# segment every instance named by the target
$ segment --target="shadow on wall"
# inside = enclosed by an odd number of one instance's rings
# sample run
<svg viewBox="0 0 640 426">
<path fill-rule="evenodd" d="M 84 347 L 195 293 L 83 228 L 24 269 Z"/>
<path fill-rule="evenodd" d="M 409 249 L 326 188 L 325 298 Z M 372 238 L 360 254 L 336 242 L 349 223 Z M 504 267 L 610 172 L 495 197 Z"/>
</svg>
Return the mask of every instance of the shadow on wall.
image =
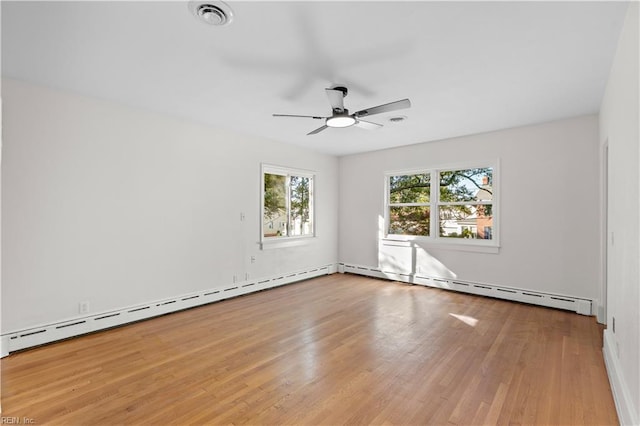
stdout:
<svg viewBox="0 0 640 426">
<path fill-rule="evenodd" d="M 451 279 L 456 279 L 457 275 L 416 242 L 410 241 L 402 241 L 384 240 L 385 234 L 385 221 L 383 215 L 378 215 L 378 267 L 383 273 L 394 274 L 404 274 L 412 276 L 418 276 Z M 395 279 L 391 275 L 388 279 Z"/>
<path fill-rule="evenodd" d="M 383 273 L 404 274 L 415 276 L 431 277 L 438 278 L 454 279 L 458 276 L 441 262 L 434 257 L 418 244 L 412 241 L 388 241 L 380 240 L 378 251 L 378 266 Z"/>
</svg>

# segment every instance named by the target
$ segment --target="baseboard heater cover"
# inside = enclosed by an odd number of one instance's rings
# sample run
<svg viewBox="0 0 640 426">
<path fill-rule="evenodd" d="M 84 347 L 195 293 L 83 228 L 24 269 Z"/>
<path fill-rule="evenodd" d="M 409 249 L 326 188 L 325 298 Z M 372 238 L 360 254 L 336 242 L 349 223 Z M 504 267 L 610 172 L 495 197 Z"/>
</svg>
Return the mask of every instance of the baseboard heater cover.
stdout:
<svg viewBox="0 0 640 426">
<path fill-rule="evenodd" d="M 88 316 L 79 317 L 59 322 L 6 333 L 1 335 L 1 345 L 3 357 L 12 352 L 52 342 L 130 323 L 215 302 L 312 278 L 337 272 L 337 265 L 331 264 L 267 278 L 263 277 L 255 280 L 249 280 L 243 284 L 235 283 L 223 288 L 209 289 L 177 297 L 111 311 L 98 313 Z"/>
<path fill-rule="evenodd" d="M 337 270 L 343 273 L 349 273 L 402 282 L 450 290 L 508 300 L 573 311 L 583 315 L 592 315 L 592 308 L 593 300 L 563 295 L 559 295 L 528 290 L 460 280 L 425 276 L 417 274 L 400 273 L 393 271 L 385 271 L 381 269 L 359 265 L 340 263 Z"/>
</svg>

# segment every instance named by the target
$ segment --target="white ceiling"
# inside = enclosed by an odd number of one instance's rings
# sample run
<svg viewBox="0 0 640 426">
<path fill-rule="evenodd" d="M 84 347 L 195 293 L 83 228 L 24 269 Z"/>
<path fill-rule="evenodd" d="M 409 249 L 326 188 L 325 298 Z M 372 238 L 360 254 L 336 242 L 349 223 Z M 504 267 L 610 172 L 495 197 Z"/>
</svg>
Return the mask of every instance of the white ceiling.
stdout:
<svg viewBox="0 0 640 426">
<path fill-rule="evenodd" d="M 138 2 L 2 2 L 2 75 L 103 98 L 241 132 L 299 145 L 334 155 L 343 155 L 524 125 L 597 112 L 599 107 L 628 4 L 615 2 L 270 2 L 228 2 L 236 17 L 227 27 L 210 27 L 196 20 L 185 2 L 148 1 Z M 323 89 L 339 82 L 350 88 L 344 105 L 353 111 L 409 97 L 413 108 L 367 118 L 385 126 L 377 131 L 358 128 L 330 129 L 311 137 L 305 134 L 323 124 L 319 120 L 271 117 L 272 112 L 329 116 L 330 108 Z M 390 123 L 390 116 L 405 115 L 408 119 L 401 123 Z"/>
</svg>

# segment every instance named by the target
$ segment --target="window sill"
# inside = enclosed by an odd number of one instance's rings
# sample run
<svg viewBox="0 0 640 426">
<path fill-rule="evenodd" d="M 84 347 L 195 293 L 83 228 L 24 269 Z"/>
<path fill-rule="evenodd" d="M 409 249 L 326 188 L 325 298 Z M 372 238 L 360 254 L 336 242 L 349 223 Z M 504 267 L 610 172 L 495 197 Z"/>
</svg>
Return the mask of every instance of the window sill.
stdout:
<svg viewBox="0 0 640 426">
<path fill-rule="evenodd" d="M 317 238 L 314 236 L 306 236 L 302 237 L 289 237 L 271 238 L 260 242 L 260 246 L 261 250 L 275 249 L 280 248 L 286 248 L 310 244 Z"/>
<path fill-rule="evenodd" d="M 435 249 L 440 249 L 481 253 L 494 254 L 498 254 L 500 250 L 500 246 L 496 243 L 488 244 L 478 240 L 471 240 L 464 242 L 441 239 L 436 240 L 431 238 L 425 237 L 399 236 L 389 236 L 380 239 L 380 244 L 387 246 L 414 247 L 414 246 L 427 247 Z"/>
</svg>

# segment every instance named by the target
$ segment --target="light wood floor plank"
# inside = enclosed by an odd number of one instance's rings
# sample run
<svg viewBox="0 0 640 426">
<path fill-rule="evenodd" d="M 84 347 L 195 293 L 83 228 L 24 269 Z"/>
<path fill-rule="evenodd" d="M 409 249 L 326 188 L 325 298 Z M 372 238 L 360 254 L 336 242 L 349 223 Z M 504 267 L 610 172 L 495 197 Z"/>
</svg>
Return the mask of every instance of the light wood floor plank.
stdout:
<svg viewBox="0 0 640 426">
<path fill-rule="evenodd" d="M 602 356 L 602 329 L 593 318 L 563 311 L 356 276 L 336 274 L 193 309 L 17 353 L 2 359 L 2 415 L 32 418 L 37 424 L 94 425 L 131 424 L 370 424 L 383 425 L 406 424 L 469 425 L 482 424 L 599 425 L 618 424 Z"/>
</svg>

